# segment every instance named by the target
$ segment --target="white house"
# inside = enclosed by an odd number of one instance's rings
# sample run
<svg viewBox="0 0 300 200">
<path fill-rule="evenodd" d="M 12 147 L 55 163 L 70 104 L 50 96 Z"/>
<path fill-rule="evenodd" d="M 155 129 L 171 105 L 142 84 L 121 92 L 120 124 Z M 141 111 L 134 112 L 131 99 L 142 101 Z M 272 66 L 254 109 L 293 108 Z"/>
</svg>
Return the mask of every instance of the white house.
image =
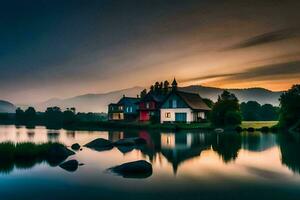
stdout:
<svg viewBox="0 0 300 200">
<path fill-rule="evenodd" d="M 176 90 L 178 89 L 173 89 L 163 102 L 160 111 L 160 117 L 161 123 L 170 122 L 184 122 L 188 123 L 193 122 L 199 122 L 205 119 L 208 112 L 211 110 L 198 94 L 179 91 Z"/>
</svg>

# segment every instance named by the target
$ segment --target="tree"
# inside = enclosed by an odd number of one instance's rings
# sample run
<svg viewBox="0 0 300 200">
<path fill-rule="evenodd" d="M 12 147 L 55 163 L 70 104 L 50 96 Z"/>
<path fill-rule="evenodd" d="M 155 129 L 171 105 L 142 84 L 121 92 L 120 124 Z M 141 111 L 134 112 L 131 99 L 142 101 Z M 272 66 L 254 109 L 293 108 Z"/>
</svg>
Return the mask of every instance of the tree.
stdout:
<svg viewBox="0 0 300 200">
<path fill-rule="evenodd" d="M 280 102 L 280 110 L 279 125 L 284 128 L 289 128 L 296 124 L 300 119 L 300 93 L 300 85 L 294 85 L 293 87 L 286 92 L 285 92 L 281 95 L 279 100 Z"/>
<path fill-rule="evenodd" d="M 238 100 L 235 95 L 225 90 L 218 98 L 218 100 L 214 105 L 212 109 L 211 116 L 211 120 L 213 124 L 218 126 L 237 125 L 241 123 L 241 117 L 237 116 L 242 114 L 240 114 L 240 109 L 239 105 Z"/>
<path fill-rule="evenodd" d="M 240 107 L 242 115 L 243 120 L 248 121 L 257 121 L 261 120 L 260 118 L 260 114 L 261 106 L 258 102 L 254 101 L 249 101 L 246 103 L 241 103 Z"/>
<path fill-rule="evenodd" d="M 240 107 L 242 115 L 243 120 L 248 121 L 267 121 L 278 120 L 278 108 L 277 108 L 270 104 L 265 104 L 261 106 L 258 102 L 254 101 L 249 101 L 246 103 L 244 102 L 240 104 Z"/>
<path fill-rule="evenodd" d="M 24 112 L 19 106 L 16 110 L 16 116 L 15 114 L 16 118 L 16 121 L 19 122 L 23 121 L 24 119 Z"/>
<path fill-rule="evenodd" d="M 29 107 L 25 110 L 24 117 L 25 115 L 25 120 L 28 122 L 32 122 L 36 120 L 36 111 L 33 107 Z"/>
<path fill-rule="evenodd" d="M 170 85 L 168 81 L 166 79 L 163 84 L 163 90 L 164 94 L 167 94 L 169 90 L 169 85 Z"/>
<path fill-rule="evenodd" d="M 145 89 L 140 92 L 140 97 L 143 98 L 147 95 L 147 90 Z"/>
<path fill-rule="evenodd" d="M 66 125 L 71 125 L 71 124 L 76 122 L 76 113 L 75 108 L 66 108 L 68 109 L 64 111 L 63 114 L 63 124 Z"/>
<path fill-rule="evenodd" d="M 270 104 L 265 104 L 261 106 L 260 115 L 261 120 L 270 121 L 278 120 L 278 109 L 272 105 Z"/>
<path fill-rule="evenodd" d="M 60 108 L 56 106 L 54 107 L 48 107 L 45 112 L 45 118 L 48 125 L 51 124 L 49 125 L 61 126 L 63 117 L 62 114 L 63 114 Z"/>
</svg>

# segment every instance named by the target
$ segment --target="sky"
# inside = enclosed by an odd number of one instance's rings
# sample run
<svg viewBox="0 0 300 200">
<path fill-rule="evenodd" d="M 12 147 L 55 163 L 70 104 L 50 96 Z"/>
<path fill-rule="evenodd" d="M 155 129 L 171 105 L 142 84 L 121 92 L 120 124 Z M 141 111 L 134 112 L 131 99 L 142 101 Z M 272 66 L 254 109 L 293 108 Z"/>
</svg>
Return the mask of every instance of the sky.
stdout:
<svg viewBox="0 0 300 200">
<path fill-rule="evenodd" d="M 285 90 L 300 81 L 300 0 L 294 0 L 183 0 L 37 0 L 2 0 L 0 6 L 0 98 L 16 103 L 32 103 L 44 101 L 51 98 L 64 98 L 89 93 L 99 93 L 139 86 L 146 87 L 156 81 L 177 79 L 180 86 L 201 85 L 225 88 L 239 88 L 262 87 L 276 91 Z"/>
</svg>

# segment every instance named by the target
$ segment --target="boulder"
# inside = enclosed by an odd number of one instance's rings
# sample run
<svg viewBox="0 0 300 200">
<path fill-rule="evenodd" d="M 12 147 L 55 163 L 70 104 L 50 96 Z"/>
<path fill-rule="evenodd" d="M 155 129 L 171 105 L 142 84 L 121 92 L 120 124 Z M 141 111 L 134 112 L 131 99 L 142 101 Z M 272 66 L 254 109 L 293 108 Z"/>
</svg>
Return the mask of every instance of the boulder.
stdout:
<svg viewBox="0 0 300 200">
<path fill-rule="evenodd" d="M 77 143 L 76 143 L 72 145 L 71 148 L 76 151 L 78 151 L 79 150 L 81 146 Z"/>
<path fill-rule="evenodd" d="M 112 149 L 113 147 L 112 143 L 108 140 L 101 138 L 97 138 L 99 139 L 96 139 L 90 142 L 85 145 L 84 146 L 97 151 L 103 151 Z"/>
<path fill-rule="evenodd" d="M 135 148 L 132 146 L 118 146 L 117 148 L 121 153 L 125 154 L 130 152 Z"/>
<path fill-rule="evenodd" d="M 125 178 L 146 178 L 152 175 L 152 170 L 153 172 L 152 165 L 146 161 L 142 160 L 138 160 L 140 161 L 129 162 L 109 169 L 110 171 L 124 177 Z"/>
<path fill-rule="evenodd" d="M 130 138 L 127 138 L 121 139 L 115 142 L 114 143 L 115 146 L 128 146 L 141 145 L 146 144 L 146 140 L 142 138 L 138 137 L 134 137 Z"/>
<path fill-rule="evenodd" d="M 77 170 L 79 165 L 78 161 L 76 160 L 71 160 L 67 161 L 59 165 L 59 167 L 60 167 L 65 170 L 71 172 L 73 172 Z"/>
<path fill-rule="evenodd" d="M 62 162 L 70 156 L 75 154 L 75 153 L 67 148 L 63 145 L 58 143 L 54 143 L 53 145 L 52 143 L 45 153 L 45 156 L 48 163 L 52 166 L 56 166 Z"/>
</svg>

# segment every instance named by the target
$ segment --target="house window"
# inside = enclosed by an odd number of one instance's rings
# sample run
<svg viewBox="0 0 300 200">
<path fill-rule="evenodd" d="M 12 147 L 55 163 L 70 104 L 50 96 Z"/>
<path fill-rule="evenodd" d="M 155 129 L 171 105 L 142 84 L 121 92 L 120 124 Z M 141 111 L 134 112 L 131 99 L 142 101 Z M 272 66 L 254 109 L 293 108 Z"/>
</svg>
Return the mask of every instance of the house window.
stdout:
<svg viewBox="0 0 300 200">
<path fill-rule="evenodd" d="M 167 118 L 171 118 L 171 114 L 172 113 L 168 112 L 166 113 L 165 114 L 166 119 Z"/>
<path fill-rule="evenodd" d="M 118 108 L 119 110 L 123 110 L 123 106 L 119 106 Z"/>
<path fill-rule="evenodd" d="M 205 119 L 205 115 L 204 112 L 198 112 L 197 115 L 198 119 Z"/>
<path fill-rule="evenodd" d="M 131 112 L 133 112 L 133 108 L 131 107 L 130 106 L 129 112 L 133 113 Z"/>
<path fill-rule="evenodd" d="M 172 102 L 172 108 L 177 108 L 177 102 L 175 98 Z"/>
<path fill-rule="evenodd" d="M 149 109 L 150 107 L 150 103 L 148 101 L 146 104 L 146 108 Z"/>
</svg>

